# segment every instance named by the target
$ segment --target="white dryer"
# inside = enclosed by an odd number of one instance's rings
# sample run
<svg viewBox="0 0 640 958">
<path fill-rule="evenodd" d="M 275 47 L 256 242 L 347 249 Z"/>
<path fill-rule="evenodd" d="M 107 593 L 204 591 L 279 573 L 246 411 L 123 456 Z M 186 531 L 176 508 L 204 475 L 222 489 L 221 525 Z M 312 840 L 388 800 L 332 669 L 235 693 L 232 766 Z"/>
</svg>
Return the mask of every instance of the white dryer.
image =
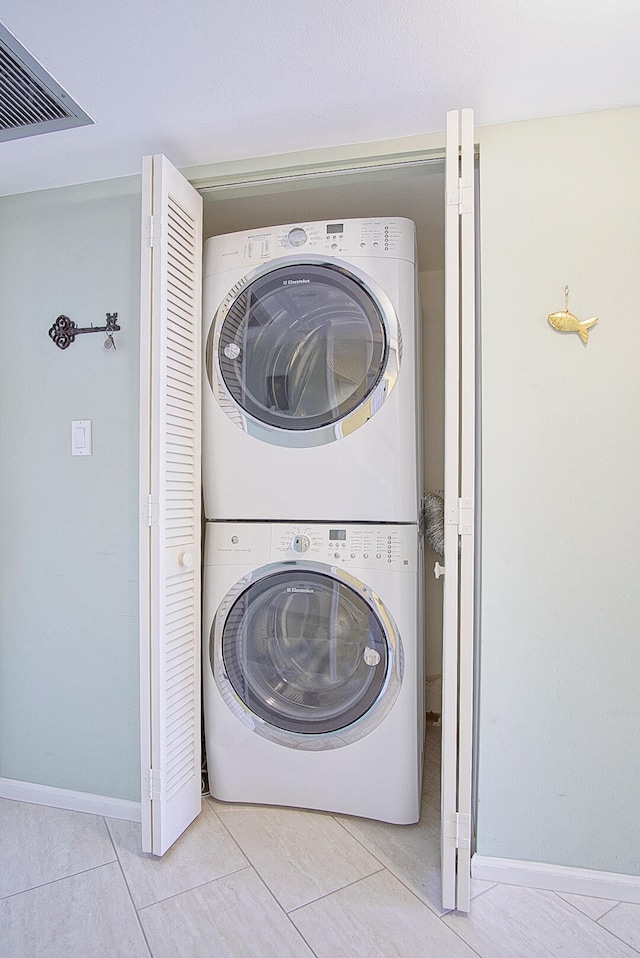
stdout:
<svg viewBox="0 0 640 958">
<path fill-rule="evenodd" d="M 419 586 L 419 543 L 417 526 L 271 523 L 208 523 L 205 540 L 203 640 L 204 718 L 210 792 L 222 801 L 303 807 L 349 814 L 397 823 L 413 823 L 419 818 L 424 729 L 423 712 L 423 664 Z"/>
<path fill-rule="evenodd" d="M 399 218 L 309 222 L 212 237 L 205 243 L 204 268 L 203 484 L 205 515 L 210 519 L 325 520 L 417 522 L 421 492 L 419 444 L 419 327 L 415 227 L 409 219 Z"/>
</svg>

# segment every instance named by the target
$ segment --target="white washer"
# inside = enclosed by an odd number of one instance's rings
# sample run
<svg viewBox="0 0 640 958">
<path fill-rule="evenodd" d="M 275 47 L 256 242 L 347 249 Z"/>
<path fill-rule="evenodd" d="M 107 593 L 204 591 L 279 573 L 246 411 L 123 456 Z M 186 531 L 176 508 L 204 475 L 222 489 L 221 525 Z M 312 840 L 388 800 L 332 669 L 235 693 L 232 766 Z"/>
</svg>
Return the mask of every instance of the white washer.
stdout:
<svg viewBox="0 0 640 958">
<path fill-rule="evenodd" d="M 205 243 L 204 270 L 203 482 L 205 514 L 209 519 L 325 520 L 417 522 L 421 492 L 419 444 L 419 327 L 415 227 L 409 219 L 397 218 L 302 223 L 212 237 Z"/>
<path fill-rule="evenodd" d="M 223 801 L 302 807 L 355 815 L 402 824 L 416 822 L 419 816 L 424 728 L 419 536 L 417 526 L 272 523 L 207 523 L 205 540 L 203 643 L 204 718 L 210 794 Z"/>
</svg>

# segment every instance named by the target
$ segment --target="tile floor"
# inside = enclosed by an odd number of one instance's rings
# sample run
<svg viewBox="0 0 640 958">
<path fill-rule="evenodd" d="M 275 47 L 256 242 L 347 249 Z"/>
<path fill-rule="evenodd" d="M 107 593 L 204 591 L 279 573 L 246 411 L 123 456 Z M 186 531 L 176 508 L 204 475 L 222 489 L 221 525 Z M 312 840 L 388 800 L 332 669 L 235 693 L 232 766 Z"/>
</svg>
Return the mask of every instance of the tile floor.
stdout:
<svg viewBox="0 0 640 958">
<path fill-rule="evenodd" d="M 429 730 L 422 815 L 416 826 L 391 826 L 355 818 L 313 812 L 224 804 L 206 798 L 201 816 L 161 861 L 140 853 L 138 824 L 5 800 L 0 800 L 0 957 L 5 958 L 301 958 L 551 958 L 636 958 L 640 953 L 640 906 L 475 881 L 471 914 L 443 913 L 439 903 L 439 768 L 438 729 Z"/>
</svg>

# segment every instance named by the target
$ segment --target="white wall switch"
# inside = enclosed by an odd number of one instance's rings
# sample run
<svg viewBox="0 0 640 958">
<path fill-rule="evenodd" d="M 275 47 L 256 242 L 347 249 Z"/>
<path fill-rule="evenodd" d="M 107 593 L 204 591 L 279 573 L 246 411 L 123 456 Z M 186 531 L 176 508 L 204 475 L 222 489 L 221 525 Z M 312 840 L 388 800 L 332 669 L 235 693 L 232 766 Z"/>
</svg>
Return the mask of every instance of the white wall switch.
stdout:
<svg viewBox="0 0 640 958">
<path fill-rule="evenodd" d="M 92 420 L 80 420 L 78 421 L 72 421 L 71 427 L 71 436 L 72 456 L 87 456 L 92 454 L 91 444 L 92 434 Z"/>
</svg>

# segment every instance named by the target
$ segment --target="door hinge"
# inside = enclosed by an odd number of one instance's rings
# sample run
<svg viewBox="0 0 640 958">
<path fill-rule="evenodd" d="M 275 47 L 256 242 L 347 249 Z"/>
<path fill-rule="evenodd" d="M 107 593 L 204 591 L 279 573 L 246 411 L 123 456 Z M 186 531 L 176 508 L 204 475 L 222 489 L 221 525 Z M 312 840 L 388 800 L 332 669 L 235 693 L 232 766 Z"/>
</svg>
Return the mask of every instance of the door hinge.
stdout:
<svg viewBox="0 0 640 958">
<path fill-rule="evenodd" d="M 449 190 L 447 194 L 447 204 L 452 205 L 457 207 L 459 215 L 468 214 L 473 212 L 473 184 L 467 182 L 461 177 L 459 177 L 456 186 Z"/>
<path fill-rule="evenodd" d="M 147 769 L 143 779 L 143 799 L 158 800 L 161 796 L 161 777 L 159 771 L 152 769 Z"/>
<path fill-rule="evenodd" d="M 158 504 L 157 500 L 154 500 L 151 494 L 148 494 L 146 503 L 143 503 L 142 508 L 142 517 L 150 528 L 158 525 Z"/>
<path fill-rule="evenodd" d="M 457 812 L 455 813 L 456 841 L 456 848 L 461 849 L 466 849 L 470 848 L 471 838 L 471 818 L 469 814 Z"/>
<path fill-rule="evenodd" d="M 469 498 L 458 498 L 456 506 L 447 508 L 446 512 L 447 520 L 447 524 L 457 526 L 458 536 L 473 535 L 474 517 L 473 499 Z"/>
<path fill-rule="evenodd" d="M 149 215 L 147 222 L 144 227 L 144 237 L 148 248 L 153 248 L 155 241 L 155 221 L 153 215 Z"/>
<path fill-rule="evenodd" d="M 471 816 L 466 813 L 461 813 L 457 811 L 449 814 L 445 817 L 444 828 L 444 835 L 451 845 L 457 849 L 466 849 L 470 848 L 471 840 Z"/>
</svg>

